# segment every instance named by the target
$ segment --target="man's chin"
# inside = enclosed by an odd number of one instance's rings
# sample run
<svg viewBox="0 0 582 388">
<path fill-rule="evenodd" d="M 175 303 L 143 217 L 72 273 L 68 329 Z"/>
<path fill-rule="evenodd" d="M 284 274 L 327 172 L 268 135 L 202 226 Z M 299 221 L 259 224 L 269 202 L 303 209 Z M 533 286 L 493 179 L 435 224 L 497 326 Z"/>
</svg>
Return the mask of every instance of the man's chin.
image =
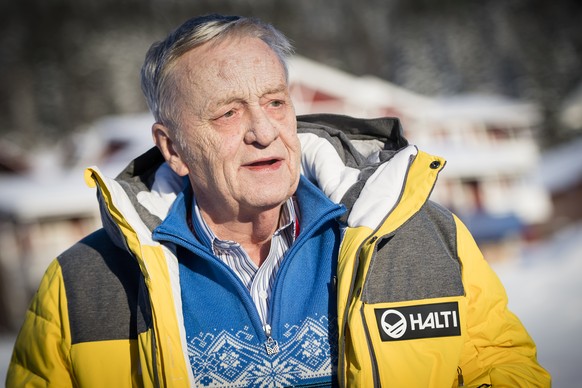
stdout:
<svg viewBox="0 0 582 388">
<path fill-rule="evenodd" d="M 267 211 L 272 210 L 279 207 L 286 202 L 291 195 L 279 195 L 275 196 L 266 197 L 268 196 L 261 197 L 257 197 L 249 198 L 247 202 L 247 207 L 253 209 L 257 211 Z"/>
<path fill-rule="evenodd" d="M 277 187 L 275 184 L 264 184 L 259 183 L 254 185 L 244 201 L 246 205 L 257 210 L 266 211 L 279 207 L 293 195 L 297 188 L 297 182 L 294 182 L 287 186 L 285 190 L 281 190 L 280 183 Z"/>
</svg>

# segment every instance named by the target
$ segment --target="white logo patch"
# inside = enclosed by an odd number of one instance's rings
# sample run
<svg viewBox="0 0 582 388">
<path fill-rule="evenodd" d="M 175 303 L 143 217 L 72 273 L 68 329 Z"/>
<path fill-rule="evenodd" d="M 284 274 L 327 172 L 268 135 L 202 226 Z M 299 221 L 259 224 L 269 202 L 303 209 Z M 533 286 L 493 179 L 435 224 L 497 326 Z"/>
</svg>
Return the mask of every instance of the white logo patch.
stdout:
<svg viewBox="0 0 582 388">
<path fill-rule="evenodd" d="M 383 331 L 389 336 L 394 339 L 398 339 L 404 335 L 407 329 L 407 322 L 405 316 L 397 310 L 391 309 L 385 311 L 382 315 L 381 319 L 381 323 Z M 395 315 L 397 318 L 394 323 L 387 323 L 389 322 L 393 322 L 391 315 Z"/>
<path fill-rule="evenodd" d="M 375 313 L 377 321 L 380 336 L 383 341 L 391 341 L 450 336 L 457 336 L 461 335 L 458 307 L 458 302 L 450 302 L 446 303 L 441 303 L 385 309 L 375 309 Z"/>
</svg>

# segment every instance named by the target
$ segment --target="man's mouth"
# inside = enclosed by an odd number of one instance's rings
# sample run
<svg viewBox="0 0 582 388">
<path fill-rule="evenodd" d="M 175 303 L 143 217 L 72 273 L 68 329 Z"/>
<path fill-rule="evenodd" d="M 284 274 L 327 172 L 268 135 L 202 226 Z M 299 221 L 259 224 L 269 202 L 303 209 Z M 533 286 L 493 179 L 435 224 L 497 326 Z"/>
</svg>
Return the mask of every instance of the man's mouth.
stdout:
<svg viewBox="0 0 582 388">
<path fill-rule="evenodd" d="M 272 165 L 278 162 L 280 160 L 274 159 L 268 159 L 270 160 L 259 161 L 252 163 L 251 163 L 248 165 L 252 167 L 256 167 L 267 166 Z"/>
<path fill-rule="evenodd" d="M 252 169 L 260 169 L 277 168 L 281 163 L 281 159 L 273 158 L 274 159 L 270 159 L 258 160 L 254 162 L 243 165 L 246 167 Z"/>
</svg>

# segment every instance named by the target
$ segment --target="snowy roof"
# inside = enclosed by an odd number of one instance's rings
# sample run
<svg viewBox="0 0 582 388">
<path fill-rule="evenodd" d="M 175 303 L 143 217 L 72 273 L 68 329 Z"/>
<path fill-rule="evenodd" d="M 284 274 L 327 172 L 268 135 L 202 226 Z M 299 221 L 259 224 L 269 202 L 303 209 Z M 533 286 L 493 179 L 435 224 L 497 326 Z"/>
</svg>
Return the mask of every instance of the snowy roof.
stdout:
<svg viewBox="0 0 582 388">
<path fill-rule="evenodd" d="M 76 166 L 83 168 L 96 164 L 106 173 L 116 174 L 129 162 L 149 149 L 154 146 L 151 131 L 152 124 L 156 121 L 150 113 L 133 114 L 113 116 L 107 116 L 94 123 L 75 137 Z"/>
<path fill-rule="evenodd" d="M 359 77 L 329 66 L 311 60 L 300 56 L 295 56 L 289 59 L 289 70 L 290 84 L 301 84 L 342 99 L 351 104 L 380 109 L 390 107 L 396 107 L 404 109 L 417 109 L 421 106 L 433 103 L 431 99 L 397 86 L 382 79 L 372 76 L 365 76 Z"/>
<path fill-rule="evenodd" d="M 87 214 L 97 210 L 94 190 L 87 187 L 84 180 L 84 168 L 96 164 L 105 175 L 115 176 L 132 160 L 153 146 L 151 135 L 151 125 L 155 122 L 149 113 L 140 114 L 106 117 L 96 122 L 74 137 L 72 154 L 74 160 L 72 166 L 63 166 L 61 160 L 63 149 L 59 148 L 35 152 L 33 160 L 35 164 L 30 174 L 18 176 L 0 176 L 0 213 L 24 222 L 37 218 L 64 217 Z"/>
<path fill-rule="evenodd" d="M 443 97 L 435 99 L 435 104 L 426 107 L 419 113 L 425 118 L 432 120 L 440 121 L 450 119 L 457 119 L 480 122 L 491 125 L 509 126 L 518 127 L 534 127 L 540 124 L 542 120 L 540 108 L 535 104 L 508 98 L 503 96 L 482 94 L 463 94 L 450 97 Z"/>
<path fill-rule="evenodd" d="M 69 173 L 55 174 L 49 179 L 40 179 L 28 176 L 4 177 L 0 178 L 0 215 L 11 218 L 19 222 L 28 222 L 32 220 L 46 218 L 62 218 L 88 215 L 97 211 L 97 204 L 94 190 L 89 188 L 84 182 L 83 171 L 73 171 Z"/>
<path fill-rule="evenodd" d="M 537 165 L 539 157 L 537 147 L 534 143 L 523 142 L 508 144 L 499 144 L 495 146 L 484 147 L 468 146 L 464 144 L 457 145 L 434 142 L 425 142 L 423 143 L 414 143 L 428 153 L 444 157 L 447 161 L 447 165 L 444 172 L 447 176 L 454 177 L 472 177 L 503 176 L 523 174 L 529 174 L 533 168 Z"/>
</svg>

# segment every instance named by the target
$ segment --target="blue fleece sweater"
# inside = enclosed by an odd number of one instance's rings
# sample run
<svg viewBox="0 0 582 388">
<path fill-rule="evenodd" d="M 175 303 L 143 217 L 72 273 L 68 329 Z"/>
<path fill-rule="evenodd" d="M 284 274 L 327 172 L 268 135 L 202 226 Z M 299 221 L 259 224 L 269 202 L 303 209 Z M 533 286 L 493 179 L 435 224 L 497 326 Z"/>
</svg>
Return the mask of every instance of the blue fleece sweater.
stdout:
<svg viewBox="0 0 582 388">
<path fill-rule="evenodd" d="M 344 213 L 345 208 L 331 202 L 322 192 L 302 176 L 296 195 L 300 213 L 300 233 L 295 243 L 289 250 L 277 274 L 270 303 L 271 329 L 270 338 L 263 328 L 250 294 L 232 270 L 223 263 L 190 232 L 187 223 L 187 208 L 191 203 L 191 188 L 178 196 L 167 218 L 154 232 L 154 239 L 176 243 L 177 247 L 183 310 L 189 359 L 197 386 L 260 387 L 314 385 L 331 385 L 335 378 L 337 359 L 337 346 L 335 274 L 340 240 L 340 230 L 337 218 Z"/>
</svg>

